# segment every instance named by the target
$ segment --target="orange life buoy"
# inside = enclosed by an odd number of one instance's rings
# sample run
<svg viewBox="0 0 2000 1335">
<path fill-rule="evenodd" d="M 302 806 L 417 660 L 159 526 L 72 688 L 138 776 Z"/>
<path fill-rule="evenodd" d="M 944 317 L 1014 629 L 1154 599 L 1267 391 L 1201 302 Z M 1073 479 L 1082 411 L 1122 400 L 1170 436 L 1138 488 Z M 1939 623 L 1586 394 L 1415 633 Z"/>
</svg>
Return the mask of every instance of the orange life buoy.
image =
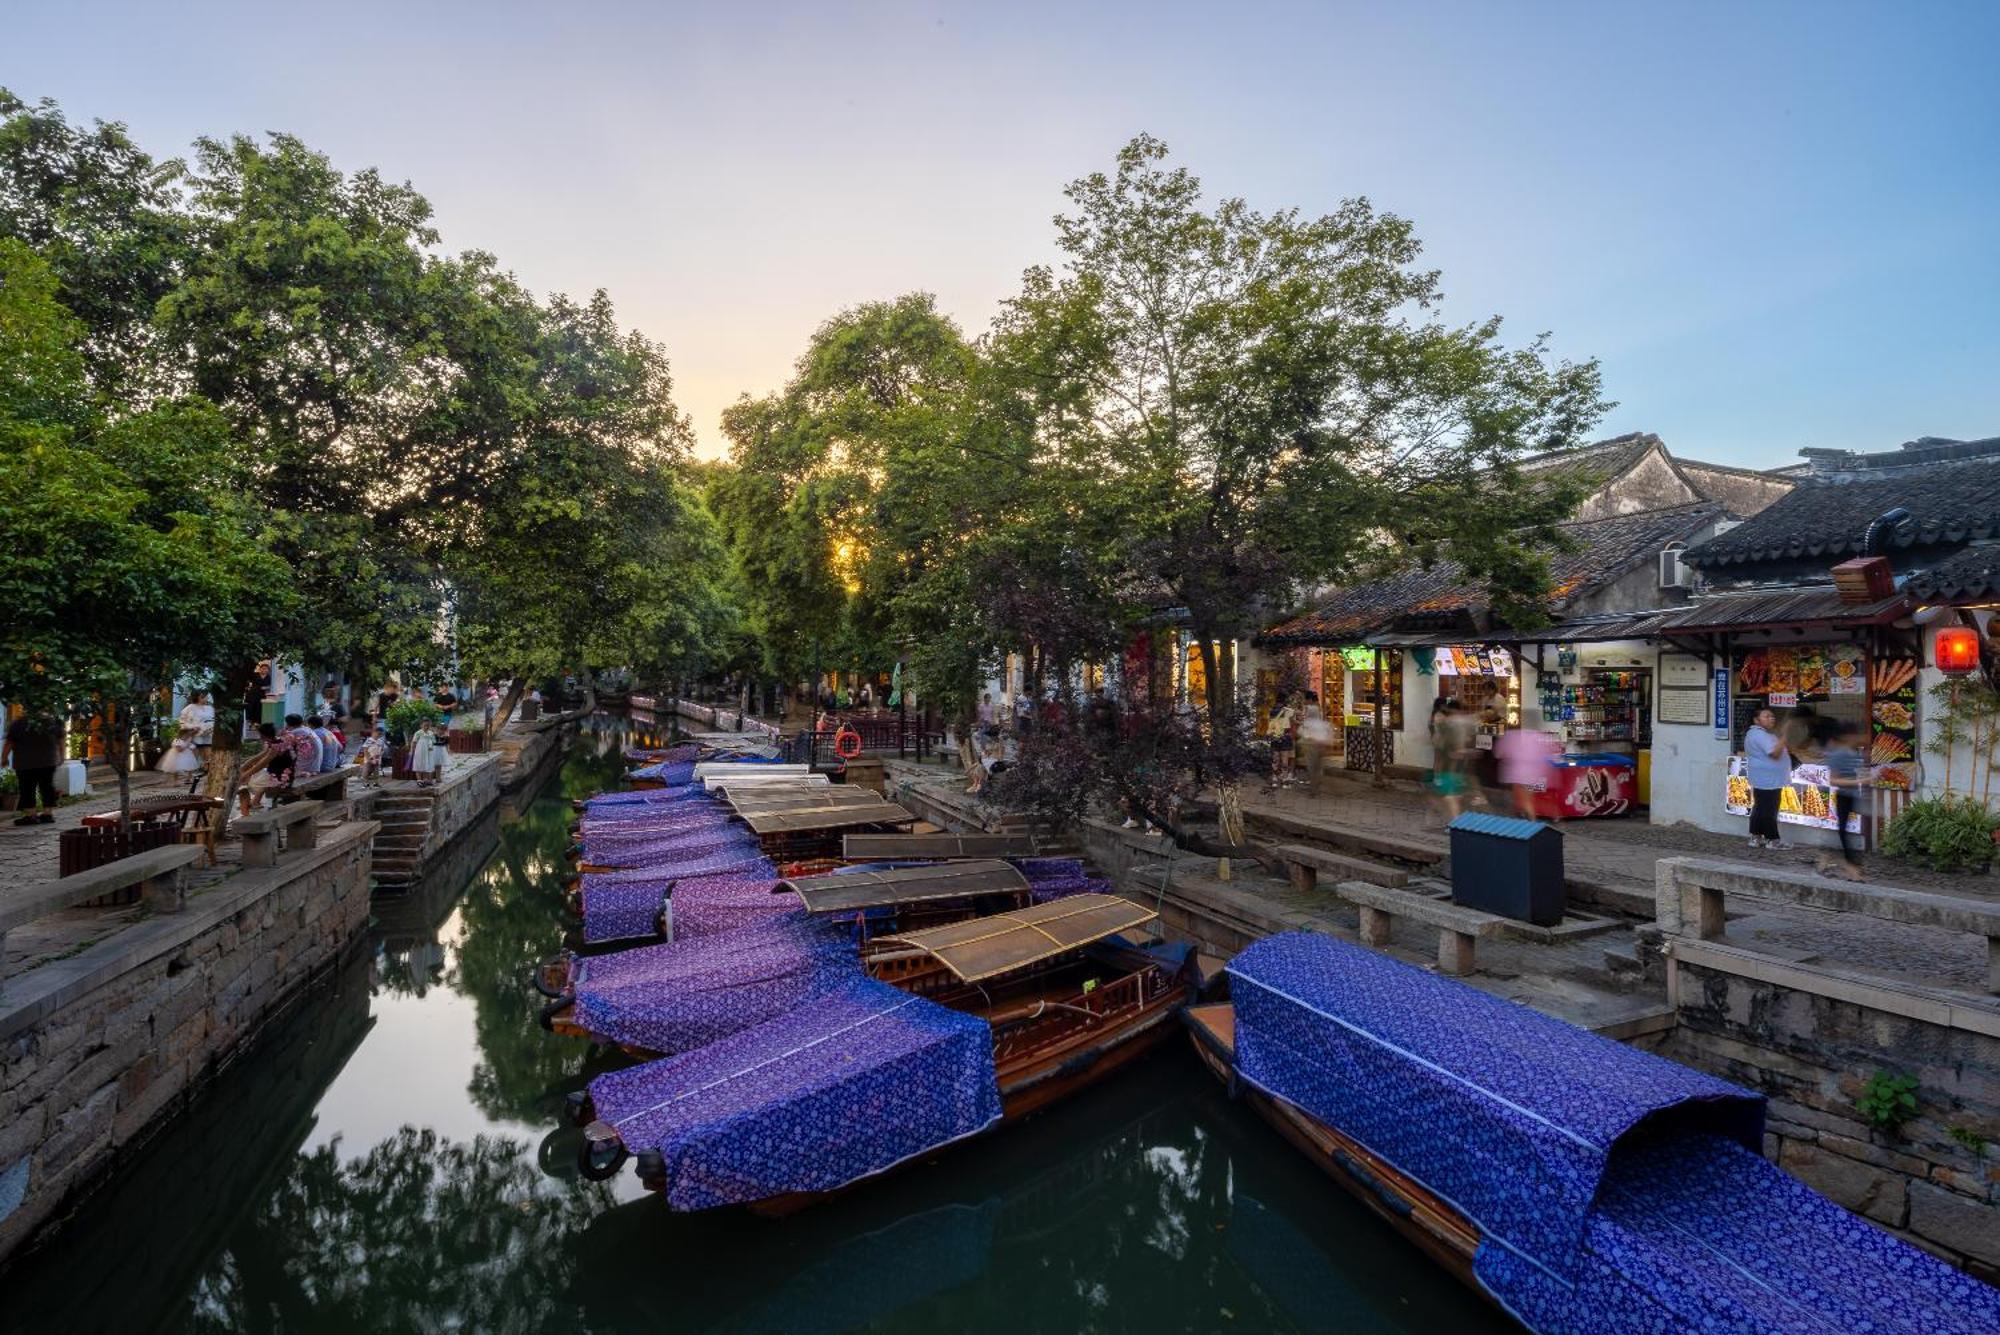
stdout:
<svg viewBox="0 0 2000 1335">
<path fill-rule="evenodd" d="M 834 744 L 836 755 L 843 759 L 851 759 L 859 755 L 862 749 L 862 740 L 857 731 L 844 724 L 836 734 Z"/>
</svg>

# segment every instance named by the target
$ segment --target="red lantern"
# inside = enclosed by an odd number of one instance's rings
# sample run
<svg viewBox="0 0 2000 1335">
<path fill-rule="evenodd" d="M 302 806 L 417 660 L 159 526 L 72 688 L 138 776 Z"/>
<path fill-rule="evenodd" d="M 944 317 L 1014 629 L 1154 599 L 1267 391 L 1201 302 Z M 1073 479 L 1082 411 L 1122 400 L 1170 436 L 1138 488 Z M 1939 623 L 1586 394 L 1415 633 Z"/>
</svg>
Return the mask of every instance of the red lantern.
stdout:
<svg viewBox="0 0 2000 1335">
<path fill-rule="evenodd" d="M 1953 676 L 1963 676 L 1978 669 L 1980 662 L 1979 632 L 1969 627 L 1950 626 L 1937 630 L 1934 641 L 1934 664 L 1940 672 Z"/>
</svg>

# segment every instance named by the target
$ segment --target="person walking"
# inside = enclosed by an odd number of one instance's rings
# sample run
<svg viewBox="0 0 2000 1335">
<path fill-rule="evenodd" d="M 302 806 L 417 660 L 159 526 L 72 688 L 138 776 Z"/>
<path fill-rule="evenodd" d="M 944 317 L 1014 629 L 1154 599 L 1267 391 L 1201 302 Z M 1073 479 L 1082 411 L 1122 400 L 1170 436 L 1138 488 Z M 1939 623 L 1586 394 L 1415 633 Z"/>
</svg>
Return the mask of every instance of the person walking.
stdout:
<svg viewBox="0 0 2000 1335">
<path fill-rule="evenodd" d="M 1475 726 L 1472 720 L 1454 699 L 1442 698 L 1434 705 L 1431 720 L 1431 740 L 1433 748 L 1433 771 L 1432 784 L 1443 813 L 1443 823 L 1448 825 L 1461 811 L 1466 799 L 1466 772 Z"/>
<path fill-rule="evenodd" d="M 1560 750 L 1560 743 L 1552 734 L 1538 730 L 1517 727 L 1502 734 L 1495 742 L 1495 754 L 1501 782 L 1511 790 L 1515 817 L 1536 820 L 1535 793 L 1546 790 L 1551 763 Z"/>
<path fill-rule="evenodd" d="M 1269 790 L 1275 792 L 1292 778 L 1295 744 L 1294 729 L 1299 719 L 1299 711 L 1296 705 L 1297 697 L 1293 697 L 1272 714 L 1267 724 L 1266 735 L 1269 740 L 1271 765 Z"/>
<path fill-rule="evenodd" d="M 1775 712 L 1767 706 L 1757 710 L 1744 739 L 1747 778 L 1752 790 L 1752 808 L 1749 819 L 1749 845 L 1754 848 L 1782 848 L 1777 821 L 1781 792 L 1790 784 L 1792 765 L 1791 753 L 1779 732 Z"/>
<path fill-rule="evenodd" d="M 19 785 L 17 826 L 53 823 L 58 800 L 53 777 L 63 758 L 63 722 L 48 711 L 31 710 L 13 721 L 8 727 L 0 746 L 0 766 L 11 764 L 16 772 Z M 39 802 L 39 815 L 33 810 Z"/>
<path fill-rule="evenodd" d="M 1855 881 L 1863 880 L 1861 864 L 1861 836 L 1858 830 L 1850 834 L 1849 823 L 1856 812 L 1864 773 L 1861 730 L 1852 722 L 1842 721 L 1830 727 L 1824 758 L 1833 790 L 1836 826 L 1842 854 L 1837 866 L 1829 855 L 1822 854 L 1818 860 L 1818 870 L 1823 874 L 1836 875 Z"/>
<path fill-rule="evenodd" d="M 1308 787 L 1316 795 L 1321 792 L 1326 759 L 1330 756 L 1334 737 L 1333 726 L 1322 710 L 1317 693 L 1307 692 L 1304 697 L 1305 704 L 1303 716 L 1298 726 L 1297 753 Z"/>
</svg>

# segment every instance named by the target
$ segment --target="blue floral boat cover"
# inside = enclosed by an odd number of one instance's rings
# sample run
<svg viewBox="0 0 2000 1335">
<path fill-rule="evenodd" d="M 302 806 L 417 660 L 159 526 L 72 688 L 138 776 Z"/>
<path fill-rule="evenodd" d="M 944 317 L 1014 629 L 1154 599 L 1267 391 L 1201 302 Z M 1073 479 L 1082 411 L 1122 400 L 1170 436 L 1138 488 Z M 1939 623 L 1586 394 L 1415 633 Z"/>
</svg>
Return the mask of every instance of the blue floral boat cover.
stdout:
<svg viewBox="0 0 2000 1335">
<path fill-rule="evenodd" d="M 775 864 L 755 850 L 734 848 L 677 861 L 654 869 L 651 875 L 629 880 L 609 880 L 586 874 L 581 887 L 585 943 L 590 944 L 637 938 L 658 938 L 658 918 L 664 896 L 684 878 L 732 875 L 770 879 L 776 876 Z"/>
<path fill-rule="evenodd" d="M 745 873 L 736 872 L 679 879 L 673 885 L 671 908 L 672 939 L 677 942 L 694 940 L 770 921 L 798 911 L 796 897 L 773 894 L 778 882 L 768 864 Z"/>
<path fill-rule="evenodd" d="M 1255 943 L 1230 964 L 1238 1077 L 1354 1138 L 1464 1214 L 1483 1234 L 1473 1271 L 1488 1292 L 1532 1330 L 1552 1333 L 1630 1331 L 1989 1331 L 2000 1329 L 1999 1294 L 1853 1216 L 1766 1163 L 1759 1153 L 1764 1101 L 1749 1091 L 1368 950 L 1319 935 L 1287 934 Z"/>
<path fill-rule="evenodd" d="M 665 1160 L 668 1204 L 681 1211 L 747 1203 L 793 1192 L 830 1191 L 987 1128 L 1002 1117 L 988 1024 L 862 976 L 796 1010 L 692 1052 L 601 1076 L 589 1085 L 598 1118 L 616 1129 L 629 1150 L 659 1149 Z"/>
<path fill-rule="evenodd" d="M 597 1037 L 667 1055 L 687 1052 L 796 1008 L 862 974 L 852 926 L 810 917 L 795 906 L 762 923 L 695 940 L 640 947 L 579 961 L 575 985 L 574 1021 Z"/>
</svg>

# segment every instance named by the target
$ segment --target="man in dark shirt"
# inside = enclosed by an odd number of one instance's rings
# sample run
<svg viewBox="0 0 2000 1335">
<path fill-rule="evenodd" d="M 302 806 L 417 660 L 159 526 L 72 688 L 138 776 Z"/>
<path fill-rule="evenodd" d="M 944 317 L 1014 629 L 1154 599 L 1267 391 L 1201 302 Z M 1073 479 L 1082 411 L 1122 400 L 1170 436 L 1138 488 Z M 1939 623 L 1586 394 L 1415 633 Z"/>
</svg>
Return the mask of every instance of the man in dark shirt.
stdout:
<svg viewBox="0 0 2000 1335">
<path fill-rule="evenodd" d="M 18 825 L 53 823 L 57 797 L 53 780 L 54 772 L 63 759 L 63 723 L 47 712 L 29 712 L 15 720 L 6 730 L 4 743 L 0 743 L 0 767 L 11 763 L 16 771 L 20 788 Z M 33 810 L 38 801 L 41 809 L 38 816 Z"/>
</svg>

